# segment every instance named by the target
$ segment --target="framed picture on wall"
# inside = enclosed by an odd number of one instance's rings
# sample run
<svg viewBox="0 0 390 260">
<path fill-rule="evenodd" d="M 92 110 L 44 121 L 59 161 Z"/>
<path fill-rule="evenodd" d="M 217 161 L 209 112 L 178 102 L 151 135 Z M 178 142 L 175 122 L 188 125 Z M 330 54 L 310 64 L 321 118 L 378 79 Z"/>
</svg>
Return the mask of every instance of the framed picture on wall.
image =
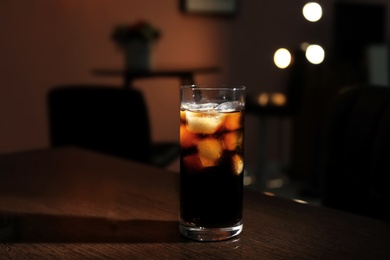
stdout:
<svg viewBox="0 0 390 260">
<path fill-rule="evenodd" d="M 237 10 L 238 0 L 180 0 L 180 6 L 181 10 L 185 13 L 194 14 L 201 14 L 222 15 L 231 15 L 236 14 Z"/>
</svg>

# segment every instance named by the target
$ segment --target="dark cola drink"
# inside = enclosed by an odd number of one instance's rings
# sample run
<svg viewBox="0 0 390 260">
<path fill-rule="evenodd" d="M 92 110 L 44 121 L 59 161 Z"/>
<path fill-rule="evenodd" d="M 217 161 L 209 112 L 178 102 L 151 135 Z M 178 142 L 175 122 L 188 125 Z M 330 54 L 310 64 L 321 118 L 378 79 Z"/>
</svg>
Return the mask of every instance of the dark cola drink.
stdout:
<svg viewBox="0 0 390 260">
<path fill-rule="evenodd" d="M 186 236 L 198 240 L 222 240 L 236 235 L 241 232 L 242 226 L 244 151 L 243 143 L 244 137 L 244 107 L 242 102 L 232 101 L 221 104 L 215 103 L 194 104 L 182 102 L 180 114 L 180 142 L 181 146 L 180 167 L 180 201 L 181 231 Z"/>
</svg>

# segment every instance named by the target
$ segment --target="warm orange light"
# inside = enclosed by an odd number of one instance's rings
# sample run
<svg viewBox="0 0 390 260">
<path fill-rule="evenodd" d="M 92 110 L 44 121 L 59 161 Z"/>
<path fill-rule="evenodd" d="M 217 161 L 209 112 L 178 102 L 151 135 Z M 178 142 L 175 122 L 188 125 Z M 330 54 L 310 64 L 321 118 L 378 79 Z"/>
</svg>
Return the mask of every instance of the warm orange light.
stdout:
<svg viewBox="0 0 390 260">
<path fill-rule="evenodd" d="M 273 93 L 271 97 L 271 103 L 274 105 L 278 106 L 282 106 L 286 104 L 286 96 L 282 93 Z"/>
<path fill-rule="evenodd" d="M 258 97 L 258 103 L 262 106 L 266 106 L 268 104 L 269 100 L 269 94 L 267 93 L 261 93 Z"/>
</svg>

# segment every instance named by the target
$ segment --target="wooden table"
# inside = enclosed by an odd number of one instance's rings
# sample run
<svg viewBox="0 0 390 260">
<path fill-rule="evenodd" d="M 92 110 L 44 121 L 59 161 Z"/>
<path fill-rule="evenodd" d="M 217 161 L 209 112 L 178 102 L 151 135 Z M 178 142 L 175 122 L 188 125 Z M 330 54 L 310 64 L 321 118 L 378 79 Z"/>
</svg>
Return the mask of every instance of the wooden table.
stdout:
<svg viewBox="0 0 390 260">
<path fill-rule="evenodd" d="M 7 259 L 188 259 L 367 259 L 390 259 L 390 224 L 334 210 L 301 204 L 281 198 L 267 196 L 251 191 L 245 191 L 244 216 L 244 229 L 239 238 L 222 242 L 193 242 L 181 237 L 178 231 L 178 174 L 160 169 L 71 147 L 54 150 L 43 150 L 0 156 L 0 249 L 0 259 Z"/>
<path fill-rule="evenodd" d="M 175 77 L 180 79 L 181 85 L 188 85 L 195 84 L 195 75 L 198 74 L 215 73 L 220 70 L 216 67 L 202 67 L 198 68 L 169 68 L 155 69 L 148 71 L 138 71 L 118 69 L 96 69 L 92 72 L 95 76 L 106 77 L 123 77 L 124 81 L 124 88 L 131 88 L 134 80 L 143 78 L 170 77 Z"/>
</svg>

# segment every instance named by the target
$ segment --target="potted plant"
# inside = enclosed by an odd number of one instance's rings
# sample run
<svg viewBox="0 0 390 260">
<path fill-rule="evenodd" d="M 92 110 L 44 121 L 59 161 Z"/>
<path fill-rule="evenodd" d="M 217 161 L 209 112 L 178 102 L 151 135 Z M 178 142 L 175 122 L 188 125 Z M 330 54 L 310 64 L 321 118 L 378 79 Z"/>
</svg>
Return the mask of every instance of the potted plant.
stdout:
<svg viewBox="0 0 390 260">
<path fill-rule="evenodd" d="M 152 46 L 161 36 L 160 30 L 154 27 L 149 23 L 144 21 L 140 21 L 133 24 L 120 24 L 115 27 L 112 33 L 111 38 L 122 51 L 123 49 L 125 56 L 125 65 L 126 69 L 131 70 L 150 70 L 152 65 Z"/>
</svg>

